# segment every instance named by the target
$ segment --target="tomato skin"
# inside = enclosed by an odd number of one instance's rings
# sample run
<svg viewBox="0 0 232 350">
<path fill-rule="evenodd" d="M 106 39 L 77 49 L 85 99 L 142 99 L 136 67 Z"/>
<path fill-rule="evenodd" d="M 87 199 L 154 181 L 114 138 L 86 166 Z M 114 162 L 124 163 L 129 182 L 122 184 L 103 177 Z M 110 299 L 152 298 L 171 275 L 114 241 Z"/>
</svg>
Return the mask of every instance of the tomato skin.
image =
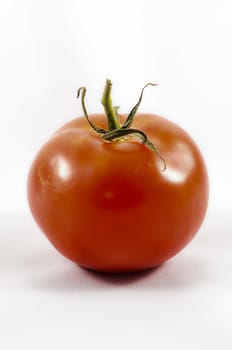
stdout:
<svg viewBox="0 0 232 350">
<path fill-rule="evenodd" d="M 150 114 L 136 114 L 132 126 L 144 131 L 160 151 L 168 166 L 163 172 L 163 164 L 157 154 L 134 138 L 119 142 L 106 142 L 91 129 L 85 118 L 78 118 L 68 123 L 56 132 L 38 153 L 31 167 L 28 180 L 28 199 L 31 211 L 37 223 L 54 246 L 66 257 L 84 267 L 97 270 L 113 272 L 127 272 L 155 267 L 177 254 L 196 234 L 204 218 L 208 201 L 208 176 L 202 156 L 195 143 L 186 132 L 175 124 L 159 116 Z M 101 128 L 106 128 L 105 115 L 91 115 L 91 120 Z"/>
</svg>

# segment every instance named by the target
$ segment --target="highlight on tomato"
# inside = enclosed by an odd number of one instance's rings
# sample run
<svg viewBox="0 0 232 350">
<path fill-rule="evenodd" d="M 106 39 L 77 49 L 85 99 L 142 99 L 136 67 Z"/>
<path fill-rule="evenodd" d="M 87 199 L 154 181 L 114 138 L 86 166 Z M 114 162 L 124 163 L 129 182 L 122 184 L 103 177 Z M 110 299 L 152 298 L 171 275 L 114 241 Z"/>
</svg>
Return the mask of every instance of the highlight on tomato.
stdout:
<svg viewBox="0 0 232 350">
<path fill-rule="evenodd" d="M 137 113 L 146 86 L 156 84 L 147 84 L 142 90 L 138 101 L 128 115 L 119 113 L 118 107 L 113 106 L 111 96 L 112 82 L 107 79 L 101 102 L 105 113 L 89 115 L 85 104 L 86 87 L 81 87 L 78 92 L 83 109 L 83 116 L 70 121 L 53 134 L 46 144 L 40 150 L 33 161 L 28 178 L 28 201 L 33 217 L 48 239 L 61 254 L 84 268 L 108 272 L 126 272 L 142 270 L 158 266 L 178 253 L 191 241 L 200 228 L 206 212 L 208 200 L 208 179 L 206 167 L 202 156 L 196 144 L 186 131 L 172 122 L 158 115 L 145 113 Z"/>
</svg>

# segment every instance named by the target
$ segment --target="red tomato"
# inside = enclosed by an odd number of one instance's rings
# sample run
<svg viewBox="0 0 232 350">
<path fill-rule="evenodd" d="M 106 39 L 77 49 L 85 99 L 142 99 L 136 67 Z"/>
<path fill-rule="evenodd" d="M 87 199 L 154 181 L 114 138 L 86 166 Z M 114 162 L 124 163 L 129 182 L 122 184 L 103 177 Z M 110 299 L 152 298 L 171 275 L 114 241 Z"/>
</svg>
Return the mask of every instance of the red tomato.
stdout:
<svg viewBox="0 0 232 350">
<path fill-rule="evenodd" d="M 202 222 L 206 211 L 208 199 L 208 177 L 203 159 L 195 143 L 185 131 L 173 123 L 159 116 L 150 114 L 136 114 L 132 125 L 146 134 L 159 150 L 166 162 L 166 170 L 163 169 L 163 162 L 157 153 L 133 137 L 124 138 L 117 142 L 113 141 L 107 142 L 94 131 L 84 117 L 73 120 L 57 131 L 38 153 L 31 167 L 28 182 L 28 196 L 30 208 L 36 221 L 53 245 L 65 256 L 83 267 L 98 270 L 114 272 L 123 272 L 146 269 L 159 265 L 179 252 L 194 237 Z M 101 129 L 107 129 L 106 116 L 102 115 L 90 115 L 90 120 Z M 120 121 L 125 121 L 127 116 L 122 116 Z"/>
</svg>

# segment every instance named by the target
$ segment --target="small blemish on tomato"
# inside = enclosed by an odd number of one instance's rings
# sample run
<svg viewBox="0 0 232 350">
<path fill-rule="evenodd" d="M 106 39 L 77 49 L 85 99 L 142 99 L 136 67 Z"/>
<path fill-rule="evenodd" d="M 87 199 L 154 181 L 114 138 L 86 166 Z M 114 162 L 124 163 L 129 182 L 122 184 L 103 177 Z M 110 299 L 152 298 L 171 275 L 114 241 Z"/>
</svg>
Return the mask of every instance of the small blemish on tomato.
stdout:
<svg viewBox="0 0 232 350">
<path fill-rule="evenodd" d="M 114 195 L 113 191 L 108 191 L 104 193 L 104 197 L 107 199 L 111 199 L 115 196 Z"/>
</svg>

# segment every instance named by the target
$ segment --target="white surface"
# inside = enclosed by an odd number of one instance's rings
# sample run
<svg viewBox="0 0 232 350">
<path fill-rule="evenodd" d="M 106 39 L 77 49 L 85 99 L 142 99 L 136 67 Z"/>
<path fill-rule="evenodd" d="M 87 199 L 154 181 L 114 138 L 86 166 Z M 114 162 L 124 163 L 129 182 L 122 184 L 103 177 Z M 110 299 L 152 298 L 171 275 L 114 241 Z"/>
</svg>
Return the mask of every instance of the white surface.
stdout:
<svg viewBox="0 0 232 350">
<path fill-rule="evenodd" d="M 0 147 L 1 167 L 0 196 L 0 343 L 1 349 L 107 349 L 207 349 L 232 349 L 232 254 L 231 183 L 232 169 L 231 165 L 232 61 L 231 37 L 232 27 L 232 4 L 230 0 L 200 1 L 114 1 L 18 1 L 8 0 L 0 3 L 0 25 L 1 45 L 0 84 L 1 110 Z M 158 113 L 176 122 L 186 129 L 198 143 L 206 159 L 210 178 L 210 204 L 206 220 L 198 235 L 184 251 L 158 269 L 145 274 L 125 277 L 97 275 L 78 268 L 55 251 L 33 222 L 27 207 L 25 189 L 28 169 L 35 154 L 51 133 L 71 118 L 81 114 L 80 103 L 75 99 L 76 89 L 83 84 L 88 87 L 89 112 L 101 111 L 100 99 L 106 76 L 114 82 L 114 101 L 121 106 L 121 111 L 128 111 L 135 102 L 142 86 L 149 81 L 159 82 L 159 86 L 147 90 L 140 110 Z"/>
</svg>

